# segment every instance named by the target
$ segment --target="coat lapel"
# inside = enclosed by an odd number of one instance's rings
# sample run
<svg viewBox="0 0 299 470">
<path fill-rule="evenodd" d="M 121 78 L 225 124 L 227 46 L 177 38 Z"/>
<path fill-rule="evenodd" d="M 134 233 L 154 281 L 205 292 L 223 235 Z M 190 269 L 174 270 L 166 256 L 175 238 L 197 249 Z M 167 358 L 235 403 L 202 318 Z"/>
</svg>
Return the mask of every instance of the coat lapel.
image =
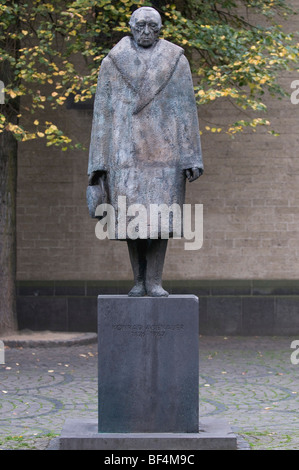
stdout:
<svg viewBox="0 0 299 470">
<path fill-rule="evenodd" d="M 130 37 L 125 37 L 109 52 L 108 56 L 113 62 L 115 66 L 126 83 L 126 84 L 136 92 L 138 92 L 143 77 L 146 71 L 146 64 L 140 60 L 138 56 L 132 40 Z"/>
<path fill-rule="evenodd" d="M 133 39 L 129 37 L 125 37 L 110 51 L 109 56 L 125 81 L 129 87 L 133 89 L 137 95 L 136 104 L 133 113 L 137 114 L 152 101 L 155 96 L 164 88 L 171 77 L 175 69 L 180 57 L 184 52 L 182 48 L 162 39 L 158 40 L 150 59 L 146 63 L 139 55 L 135 47 Z"/>
</svg>

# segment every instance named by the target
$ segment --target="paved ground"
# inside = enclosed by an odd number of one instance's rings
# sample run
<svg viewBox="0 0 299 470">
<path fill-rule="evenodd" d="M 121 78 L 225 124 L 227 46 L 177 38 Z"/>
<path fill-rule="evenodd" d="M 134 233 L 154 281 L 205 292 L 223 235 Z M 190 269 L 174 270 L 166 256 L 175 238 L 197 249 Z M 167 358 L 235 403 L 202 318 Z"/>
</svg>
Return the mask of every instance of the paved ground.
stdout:
<svg viewBox="0 0 299 470">
<path fill-rule="evenodd" d="M 299 365 L 291 364 L 291 341 L 297 338 L 241 337 L 200 337 L 200 416 L 212 416 L 227 419 L 244 444 L 254 449 L 299 449 Z M 5 364 L 0 365 L 0 449 L 46 449 L 52 446 L 60 432 L 66 418 L 97 418 L 97 343 L 67 346 L 43 347 L 12 347 L 5 349 Z"/>
</svg>

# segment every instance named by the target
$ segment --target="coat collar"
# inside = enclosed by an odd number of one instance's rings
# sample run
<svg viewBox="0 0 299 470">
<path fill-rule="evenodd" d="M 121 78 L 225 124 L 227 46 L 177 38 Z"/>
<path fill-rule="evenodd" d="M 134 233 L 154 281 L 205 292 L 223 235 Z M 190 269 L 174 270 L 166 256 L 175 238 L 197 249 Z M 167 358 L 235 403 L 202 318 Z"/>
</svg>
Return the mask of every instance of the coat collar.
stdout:
<svg viewBox="0 0 299 470">
<path fill-rule="evenodd" d="M 142 54 L 138 54 L 133 38 L 126 36 L 111 51 L 108 55 L 129 87 L 130 87 L 137 93 L 137 99 L 133 114 L 139 113 L 166 85 L 173 73 L 180 57 L 184 52 L 182 48 L 167 41 L 162 39 L 158 40 L 150 57 L 147 62 L 142 58 Z"/>
</svg>

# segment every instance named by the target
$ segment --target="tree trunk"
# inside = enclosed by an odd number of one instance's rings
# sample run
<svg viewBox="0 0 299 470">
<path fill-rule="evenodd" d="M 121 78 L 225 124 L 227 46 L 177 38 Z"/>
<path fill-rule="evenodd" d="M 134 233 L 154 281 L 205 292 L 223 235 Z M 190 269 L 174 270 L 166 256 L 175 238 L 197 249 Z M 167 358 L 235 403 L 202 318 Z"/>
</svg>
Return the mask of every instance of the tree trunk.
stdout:
<svg viewBox="0 0 299 470">
<path fill-rule="evenodd" d="M 17 142 L 9 132 L 4 131 L 0 135 L 0 334 L 11 332 L 17 330 L 16 301 L 16 288 L 15 284 L 16 278 L 16 194 L 17 172 Z"/>
<path fill-rule="evenodd" d="M 4 130 L 0 135 L 0 334 L 9 333 L 17 330 L 16 295 L 16 205 L 17 171 L 17 152 L 18 146 L 16 140 L 10 132 Z M 11 39 L 10 32 L 15 32 L 19 30 L 19 21 L 17 17 L 16 20 L 12 20 L 10 28 L 7 31 L 7 39 L 1 41 L 1 47 L 8 52 L 10 56 L 17 59 L 19 52 L 20 44 L 18 39 Z M 19 96 L 13 99 L 8 95 L 5 100 L 5 104 L 0 105 L 0 110 L 11 124 L 18 124 L 18 117 L 20 106 Z M 20 80 L 15 78 L 14 71 L 9 60 L 2 60 L 0 63 L 0 78 L 6 86 L 18 87 Z"/>
</svg>

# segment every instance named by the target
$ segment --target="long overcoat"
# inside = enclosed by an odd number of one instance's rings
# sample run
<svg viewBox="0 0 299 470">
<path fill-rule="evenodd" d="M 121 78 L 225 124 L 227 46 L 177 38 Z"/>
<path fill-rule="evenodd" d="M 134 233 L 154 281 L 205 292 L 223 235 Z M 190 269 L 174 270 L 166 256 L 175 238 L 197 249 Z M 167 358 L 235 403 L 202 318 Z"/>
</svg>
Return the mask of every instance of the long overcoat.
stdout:
<svg viewBox="0 0 299 470">
<path fill-rule="evenodd" d="M 107 173 L 108 201 L 115 209 L 116 219 L 116 238 L 120 239 L 127 238 L 118 234 L 118 196 L 126 197 L 126 205 L 141 204 L 148 210 L 151 204 L 165 204 L 169 206 L 175 203 L 182 207 L 185 197 L 185 170 L 194 167 L 203 168 L 197 111 L 190 67 L 182 48 L 162 39 L 157 40 L 150 57 L 143 55 L 139 51 L 132 37 L 125 37 L 113 48 L 102 62 L 100 69 L 95 100 L 89 156 L 88 174 L 99 169 Z M 172 236 L 171 226 L 168 233 Z"/>
</svg>

